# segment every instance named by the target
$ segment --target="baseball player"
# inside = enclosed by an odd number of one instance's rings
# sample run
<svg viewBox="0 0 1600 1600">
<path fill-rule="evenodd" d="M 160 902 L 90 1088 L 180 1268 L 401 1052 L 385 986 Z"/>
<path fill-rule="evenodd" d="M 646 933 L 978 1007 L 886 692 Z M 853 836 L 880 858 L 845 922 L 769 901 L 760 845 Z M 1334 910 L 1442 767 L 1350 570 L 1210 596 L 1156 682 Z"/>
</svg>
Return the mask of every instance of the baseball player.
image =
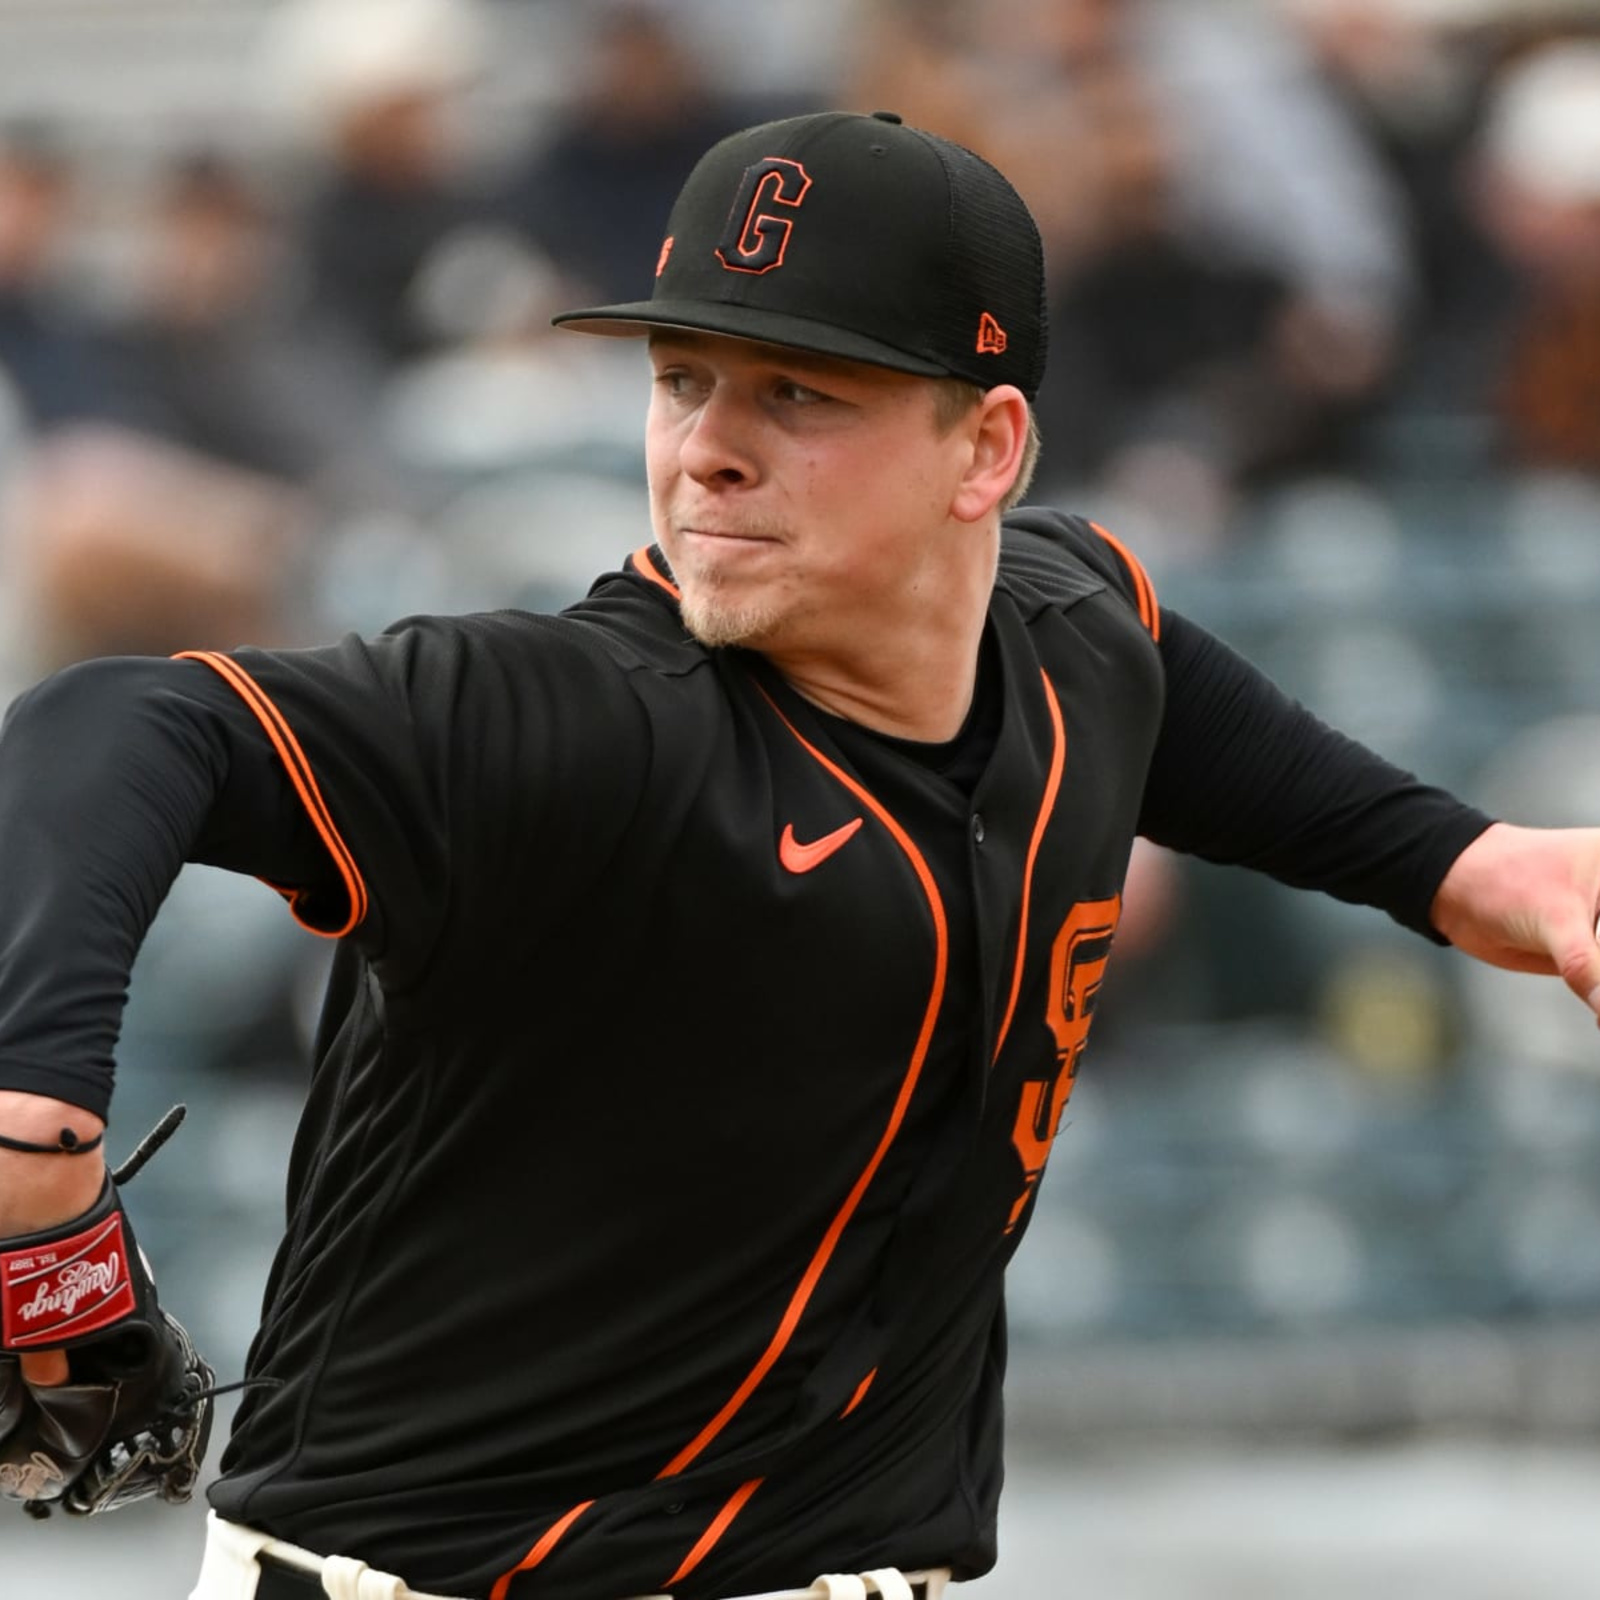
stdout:
<svg viewBox="0 0 1600 1600">
<path fill-rule="evenodd" d="M 1594 1007 L 1600 831 L 1536 832 L 1499 825 L 1316 722 L 1201 628 L 1161 606 L 1138 560 L 1103 529 L 1051 510 L 1020 510 L 1045 343 L 1039 235 L 1011 185 L 975 155 L 885 115 L 825 113 L 739 132 L 703 157 L 675 205 L 650 299 L 560 318 L 580 332 L 649 338 L 651 537 L 566 613 L 417 618 L 324 648 L 89 662 L 45 680 L 13 708 L 0 749 L 0 1492 L 44 1512 L 189 1491 L 212 1377 L 157 1300 L 100 1155 L 119 1005 L 139 939 L 186 859 L 259 875 L 337 949 L 288 1186 L 288 1219 L 218 1481 L 196 1600 L 448 1596 L 498 1600 L 928 1597 L 992 1567 L 1001 1469 L 1002 1289 L 1090 1031 L 1135 834 L 1367 904 L 1495 963 L 1559 974 Z"/>
</svg>

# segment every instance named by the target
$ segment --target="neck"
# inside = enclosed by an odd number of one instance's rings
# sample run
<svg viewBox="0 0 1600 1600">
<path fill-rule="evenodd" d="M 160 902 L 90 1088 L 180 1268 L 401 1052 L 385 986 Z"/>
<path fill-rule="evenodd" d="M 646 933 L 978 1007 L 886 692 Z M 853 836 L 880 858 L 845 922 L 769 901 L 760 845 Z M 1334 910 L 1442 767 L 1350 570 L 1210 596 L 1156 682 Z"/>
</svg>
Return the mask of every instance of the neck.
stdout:
<svg viewBox="0 0 1600 1600">
<path fill-rule="evenodd" d="M 893 626 L 868 619 L 842 625 L 831 640 L 813 645 L 778 646 L 764 653 L 795 691 L 822 709 L 879 732 L 914 740 L 940 743 L 958 734 L 972 704 L 979 654 L 994 577 L 993 559 L 953 582 L 948 572 L 936 596 L 919 597 L 912 614 Z"/>
</svg>

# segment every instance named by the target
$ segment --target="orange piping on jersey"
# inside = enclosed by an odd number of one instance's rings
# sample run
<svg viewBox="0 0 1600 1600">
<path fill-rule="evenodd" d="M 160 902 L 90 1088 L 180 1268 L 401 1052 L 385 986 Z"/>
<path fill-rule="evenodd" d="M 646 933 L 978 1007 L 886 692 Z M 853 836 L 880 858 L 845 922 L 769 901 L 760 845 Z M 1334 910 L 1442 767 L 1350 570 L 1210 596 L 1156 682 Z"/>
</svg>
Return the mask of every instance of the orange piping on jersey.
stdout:
<svg viewBox="0 0 1600 1600">
<path fill-rule="evenodd" d="M 861 1404 L 877 1375 L 878 1369 L 874 1368 L 862 1380 L 851 1399 L 842 1412 L 840 1421 L 849 1416 Z"/>
<path fill-rule="evenodd" d="M 630 558 L 637 573 L 662 588 L 676 600 L 681 600 L 681 591 L 656 566 L 650 554 L 650 547 L 646 546 L 635 551 Z"/>
<path fill-rule="evenodd" d="M 580 1516 L 594 1504 L 592 1498 L 574 1507 L 549 1528 L 518 1565 L 498 1578 L 490 1591 L 490 1600 L 505 1600 L 510 1584 L 515 1577 L 536 1567 L 546 1558 Z"/>
<path fill-rule="evenodd" d="M 945 989 L 948 960 L 948 934 L 946 916 L 933 874 L 909 836 L 875 797 L 804 738 L 763 689 L 762 694 L 802 747 L 880 820 L 908 858 L 921 883 L 932 912 L 936 941 L 935 971 L 929 999 L 920 1032 L 888 1122 L 871 1157 L 833 1219 L 794 1292 L 765 1351 L 723 1407 L 656 1477 L 665 1478 L 678 1474 L 698 1458 L 749 1399 L 774 1366 L 792 1338 L 811 1297 L 842 1236 L 898 1134 L 927 1057 Z"/>
<path fill-rule="evenodd" d="M 765 1480 L 758 1478 L 745 1483 L 727 1501 L 679 1567 L 666 1582 L 664 1588 L 671 1590 L 694 1571 L 715 1546 L 755 1492 Z"/>
<path fill-rule="evenodd" d="M 1014 1017 L 1024 970 L 1027 943 L 1032 880 L 1044 833 L 1056 802 L 1063 772 L 1066 742 L 1063 718 L 1058 699 L 1047 675 L 1040 670 L 1053 730 L 1054 739 L 1051 763 L 1044 794 L 1033 830 L 1025 865 L 1013 980 L 1005 1014 L 997 1038 L 992 1060 L 997 1061 Z"/>
<path fill-rule="evenodd" d="M 1117 554 L 1130 574 L 1135 587 L 1140 617 L 1153 640 L 1160 642 L 1160 614 L 1153 585 L 1144 567 L 1123 543 L 1098 524 L 1091 521 L 1089 525 Z"/>
<path fill-rule="evenodd" d="M 280 710 L 241 665 L 224 655 L 210 651 L 185 651 L 175 658 L 199 661 L 218 673 L 236 692 L 259 721 L 278 754 L 309 817 L 342 878 L 350 907 L 346 923 L 337 930 L 316 929 L 299 917 L 295 894 L 288 896 L 296 920 L 321 937 L 340 938 L 362 923 L 368 908 L 368 891 L 354 858 L 335 825 L 318 786 L 310 762 Z"/>
</svg>

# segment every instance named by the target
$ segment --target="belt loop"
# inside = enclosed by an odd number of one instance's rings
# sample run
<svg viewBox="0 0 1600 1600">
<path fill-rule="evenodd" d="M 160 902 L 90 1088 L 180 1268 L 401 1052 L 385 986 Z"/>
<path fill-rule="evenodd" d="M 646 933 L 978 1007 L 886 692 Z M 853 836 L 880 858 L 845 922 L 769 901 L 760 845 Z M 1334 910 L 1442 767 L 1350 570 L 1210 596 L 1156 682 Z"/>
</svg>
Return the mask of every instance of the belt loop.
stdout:
<svg viewBox="0 0 1600 1600">
<path fill-rule="evenodd" d="M 830 1574 L 818 1576 L 812 1588 L 822 1590 L 823 1600 L 866 1600 L 866 1586 L 862 1576 L 855 1574 Z"/>
<path fill-rule="evenodd" d="M 906 1576 L 897 1568 L 868 1571 L 862 1574 L 867 1583 L 875 1587 L 878 1594 L 885 1600 L 913 1600 L 912 1588 Z"/>
<path fill-rule="evenodd" d="M 403 1586 L 400 1579 L 390 1574 L 375 1572 L 363 1561 L 345 1557 L 332 1556 L 324 1558 L 320 1574 L 322 1587 L 331 1600 L 401 1600 Z"/>
</svg>

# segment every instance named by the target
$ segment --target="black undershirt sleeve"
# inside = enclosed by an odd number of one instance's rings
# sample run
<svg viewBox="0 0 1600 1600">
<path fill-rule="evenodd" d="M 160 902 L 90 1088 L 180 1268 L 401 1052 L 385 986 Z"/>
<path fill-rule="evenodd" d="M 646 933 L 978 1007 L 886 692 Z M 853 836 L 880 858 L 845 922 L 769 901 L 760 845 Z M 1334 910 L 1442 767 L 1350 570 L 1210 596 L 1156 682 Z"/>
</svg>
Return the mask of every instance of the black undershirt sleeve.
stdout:
<svg viewBox="0 0 1600 1600">
<path fill-rule="evenodd" d="M 125 658 L 86 662 L 46 680 L 11 706 L 0 742 L 0 1087 L 51 1095 L 106 1116 L 111 1095 L 114 1050 L 133 958 L 185 860 L 211 862 L 317 895 L 336 891 L 326 855 L 248 709 L 217 675 L 194 662 Z"/>
<path fill-rule="evenodd" d="M 1166 708 L 1143 799 L 1139 831 L 1157 843 L 1219 863 L 1253 867 L 1291 886 L 1321 890 L 1339 899 L 1383 909 L 1399 923 L 1442 943 L 1429 920 L 1433 896 L 1453 860 L 1493 819 L 1400 769 L 1320 721 L 1221 641 L 1176 613 L 1162 610 L 1160 647 L 1166 676 Z"/>
</svg>

